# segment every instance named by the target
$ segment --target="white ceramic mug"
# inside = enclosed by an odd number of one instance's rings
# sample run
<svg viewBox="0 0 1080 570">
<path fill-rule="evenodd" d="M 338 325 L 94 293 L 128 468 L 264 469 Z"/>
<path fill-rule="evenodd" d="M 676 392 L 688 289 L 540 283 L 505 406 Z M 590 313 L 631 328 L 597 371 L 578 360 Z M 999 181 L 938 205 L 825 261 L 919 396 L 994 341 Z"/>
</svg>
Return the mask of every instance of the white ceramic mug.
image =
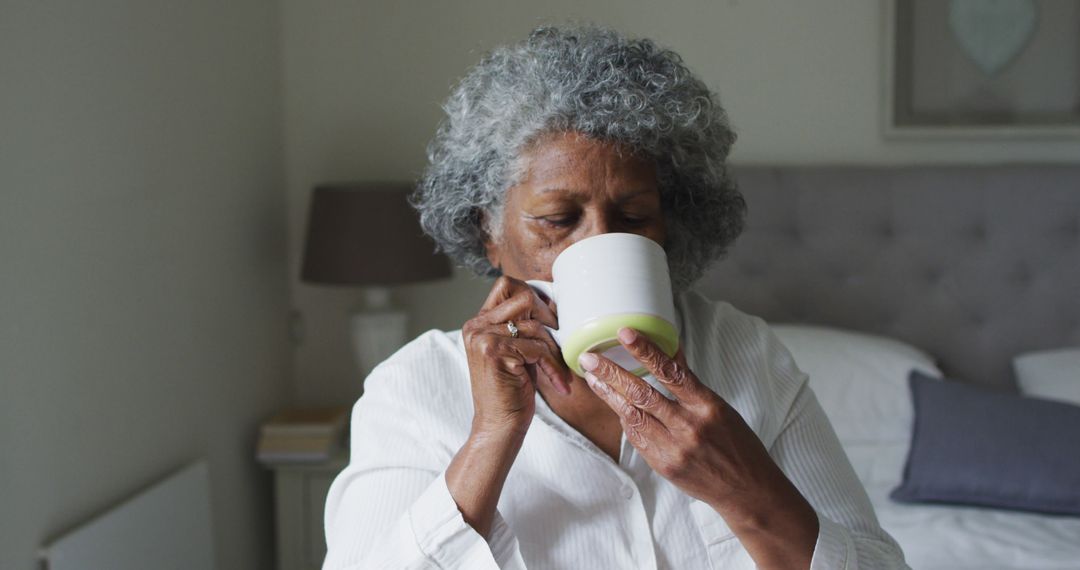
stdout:
<svg viewBox="0 0 1080 570">
<path fill-rule="evenodd" d="M 630 327 L 647 336 L 669 356 L 674 356 L 679 347 L 678 326 L 666 256 L 662 247 L 653 240 L 636 234 L 622 233 L 604 233 L 581 240 L 564 249 L 554 262 L 552 270 L 553 282 L 529 279 L 526 283 L 556 303 L 559 329 L 547 328 L 561 348 L 563 357 L 568 366 L 580 376 L 585 375 L 578 362 L 579 355 L 584 352 L 599 353 L 640 377 L 649 373 L 619 342 L 616 332 L 623 327 Z"/>
</svg>

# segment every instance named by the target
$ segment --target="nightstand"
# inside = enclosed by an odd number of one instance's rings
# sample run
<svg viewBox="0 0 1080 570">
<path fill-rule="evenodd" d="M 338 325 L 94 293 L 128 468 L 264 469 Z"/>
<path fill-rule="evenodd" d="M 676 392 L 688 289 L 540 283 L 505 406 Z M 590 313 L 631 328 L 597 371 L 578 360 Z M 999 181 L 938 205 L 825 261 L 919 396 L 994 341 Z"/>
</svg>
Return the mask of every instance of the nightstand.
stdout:
<svg viewBox="0 0 1080 570">
<path fill-rule="evenodd" d="M 348 463 L 348 452 L 344 450 L 325 462 L 311 463 L 266 463 L 266 467 L 274 471 L 276 544 L 277 548 L 277 570 L 320 570 L 326 553 L 324 529 L 324 507 L 329 488 L 334 478 Z"/>
</svg>

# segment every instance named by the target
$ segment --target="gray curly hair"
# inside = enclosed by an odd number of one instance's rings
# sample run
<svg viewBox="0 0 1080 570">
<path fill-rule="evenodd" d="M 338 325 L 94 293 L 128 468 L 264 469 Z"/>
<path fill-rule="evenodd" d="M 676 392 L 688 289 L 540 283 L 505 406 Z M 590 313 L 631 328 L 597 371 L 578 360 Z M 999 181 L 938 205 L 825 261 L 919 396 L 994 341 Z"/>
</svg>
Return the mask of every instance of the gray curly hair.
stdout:
<svg viewBox="0 0 1080 570">
<path fill-rule="evenodd" d="M 724 162 L 736 137 L 716 96 L 684 65 L 680 56 L 645 39 L 627 39 L 611 29 L 594 26 L 576 26 L 568 28 L 539 27 L 525 41 L 489 52 L 455 87 L 443 108 L 447 114 L 427 148 L 428 166 L 410 201 L 420 214 L 421 226 L 443 252 L 480 275 L 497 276 L 500 272 L 486 259 L 485 238 L 499 236 L 505 192 L 519 175 L 515 163 L 521 151 L 544 134 L 576 131 L 593 138 L 618 144 L 655 161 L 667 236 L 665 247 L 674 289 L 686 289 L 720 256 L 742 231 L 746 205 Z"/>
</svg>

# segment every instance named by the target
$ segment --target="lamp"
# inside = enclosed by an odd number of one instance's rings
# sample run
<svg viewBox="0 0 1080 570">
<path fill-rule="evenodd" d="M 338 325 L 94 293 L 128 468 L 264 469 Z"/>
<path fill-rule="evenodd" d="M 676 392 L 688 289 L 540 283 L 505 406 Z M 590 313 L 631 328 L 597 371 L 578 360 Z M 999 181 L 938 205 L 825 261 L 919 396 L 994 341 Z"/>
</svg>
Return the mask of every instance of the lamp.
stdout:
<svg viewBox="0 0 1080 570">
<path fill-rule="evenodd" d="M 391 304 L 389 287 L 447 277 L 451 274 L 450 261 L 443 255 L 436 255 L 434 243 L 421 231 L 416 213 L 406 199 L 412 185 L 405 182 L 346 182 L 318 184 L 312 191 L 300 280 L 314 284 L 365 287 L 363 302 L 350 316 L 350 329 L 357 366 L 364 376 L 379 362 L 401 347 L 406 339 L 407 314 Z"/>
</svg>

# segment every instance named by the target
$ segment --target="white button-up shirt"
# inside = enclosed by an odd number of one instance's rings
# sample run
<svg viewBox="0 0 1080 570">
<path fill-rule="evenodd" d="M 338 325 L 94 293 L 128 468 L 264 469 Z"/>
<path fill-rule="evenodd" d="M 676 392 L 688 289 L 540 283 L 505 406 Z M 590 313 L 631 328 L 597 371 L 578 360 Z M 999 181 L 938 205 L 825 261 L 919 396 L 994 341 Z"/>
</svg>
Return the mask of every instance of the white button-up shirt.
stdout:
<svg viewBox="0 0 1080 570">
<path fill-rule="evenodd" d="M 422 334 L 376 368 L 365 381 L 365 393 L 353 406 L 350 463 L 333 481 L 326 502 L 325 527 L 328 551 L 323 570 L 382 568 L 511 569 L 753 569 L 755 564 L 721 516 L 707 504 L 692 498 L 653 471 L 624 437 L 617 463 L 553 412 L 538 393 L 535 416 L 502 491 L 490 536 L 486 540 L 464 521 L 446 486 L 444 471 L 469 435 L 473 413 L 469 372 L 461 332 L 432 331 Z M 691 370 L 736 409 L 768 449 L 771 456 L 816 510 L 820 526 L 811 569 L 907 568 L 899 545 L 879 526 L 870 503 L 822 409 L 790 355 L 762 319 L 742 313 L 727 303 L 712 301 L 693 291 L 677 296 L 681 342 Z"/>
</svg>

